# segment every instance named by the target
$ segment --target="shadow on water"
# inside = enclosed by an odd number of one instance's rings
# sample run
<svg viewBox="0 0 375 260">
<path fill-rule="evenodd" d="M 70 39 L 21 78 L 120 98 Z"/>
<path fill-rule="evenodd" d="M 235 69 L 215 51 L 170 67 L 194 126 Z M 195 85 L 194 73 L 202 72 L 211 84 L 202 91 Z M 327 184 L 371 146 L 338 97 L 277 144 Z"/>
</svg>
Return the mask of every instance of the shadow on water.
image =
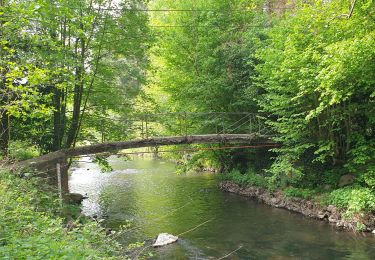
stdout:
<svg viewBox="0 0 375 260">
<path fill-rule="evenodd" d="M 326 223 L 306 218 L 282 209 L 272 208 L 247 198 L 221 192 L 217 188 L 218 180 L 214 174 L 202 173 L 176 175 L 174 164 L 158 160 L 136 158 L 130 161 L 125 161 L 121 158 L 111 157 L 110 162 L 114 170 L 108 173 L 101 173 L 98 167 L 91 163 L 79 163 L 77 167 L 71 170 L 70 187 L 72 192 L 87 193 L 89 198 L 83 202 L 83 212 L 87 215 L 107 216 L 106 225 L 115 229 L 131 220 L 134 228 L 121 239 L 124 243 L 147 240 L 163 232 L 174 234 L 180 234 L 210 219 L 208 223 L 182 236 L 178 243 L 157 249 L 155 259 L 217 259 L 240 247 L 242 248 L 231 255 L 228 259 L 375 259 L 375 237 L 358 235 L 347 232 L 341 232 L 334 229 Z"/>
</svg>

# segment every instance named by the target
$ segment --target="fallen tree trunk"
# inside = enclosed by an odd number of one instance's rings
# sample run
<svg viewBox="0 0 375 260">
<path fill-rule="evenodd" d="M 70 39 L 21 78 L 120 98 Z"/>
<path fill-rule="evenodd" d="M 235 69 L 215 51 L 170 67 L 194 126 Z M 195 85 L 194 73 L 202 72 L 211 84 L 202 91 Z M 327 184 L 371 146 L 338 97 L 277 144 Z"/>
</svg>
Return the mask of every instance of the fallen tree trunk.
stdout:
<svg viewBox="0 0 375 260">
<path fill-rule="evenodd" d="M 103 143 L 67 149 L 64 149 L 18 163 L 17 168 L 29 167 L 36 168 L 42 167 L 45 165 L 71 157 L 85 155 L 96 154 L 106 152 L 114 152 L 125 149 L 147 147 L 153 147 L 186 144 L 195 144 L 200 143 L 204 144 L 213 143 L 247 143 L 245 144 L 254 143 L 274 143 L 268 138 L 253 134 L 213 134 L 211 135 L 198 135 L 184 136 L 164 137 L 160 137 L 127 141 Z"/>
</svg>

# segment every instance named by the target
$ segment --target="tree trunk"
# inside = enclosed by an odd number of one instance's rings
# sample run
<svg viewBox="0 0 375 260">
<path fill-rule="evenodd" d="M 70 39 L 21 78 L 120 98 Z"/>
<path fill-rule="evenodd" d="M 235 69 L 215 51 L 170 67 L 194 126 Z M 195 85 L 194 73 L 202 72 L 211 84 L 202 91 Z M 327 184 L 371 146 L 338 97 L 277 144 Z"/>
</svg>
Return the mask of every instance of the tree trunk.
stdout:
<svg viewBox="0 0 375 260">
<path fill-rule="evenodd" d="M 85 41 L 81 37 L 80 42 L 80 64 L 76 68 L 76 81 L 74 89 L 74 95 L 73 112 L 71 124 L 67 135 L 67 139 L 65 147 L 70 149 L 75 142 L 76 137 L 79 130 L 79 124 L 80 120 L 81 108 L 82 97 L 84 85 L 84 72 L 85 50 Z M 78 46 L 78 41 L 77 44 Z"/>
<path fill-rule="evenodd" d="M 63 158 L 69 158 L 83 155 L 96 154 L 107 152 L 113 153 L 125 149 L 149 147 L 154 147 L 189 144 L 212 144 L 216 143 L 229 144 L 249 144 L 248 148 L 258 148 L 263 147 L 268 149 L 278 147 L 281 145 L 269 139 L 255 134 L 210 134 L 208 135 L 175 136 L 169 137 L 158 137 L 146 139 L 140 139 L 129 141 L 103 143 L 61 150 L 28 160 L 19 163 L 17 167 L 40 167 L 51 162 L 54 162 Z M 216 149 L 227 149 L 230 147 L 219 147 Z"/>
<path fill-rule="evenodd" d="M 54 118 L 53 139 L 53 145 L 52 150 L 55 151 L 61 149 L 62 138 L 61 131 L 64 128 L 62 120 L 62 92 L 61 90 L 55 88 L 54 95 Z"/>
<path fill-rule="evenodd" d="M 0 114 L 0 139 L 0 154 L 7 156 L 8 154 L 9 147 L 10 131 L 9 124 L 10 126 L 9 116 L 6 110 L 5 109 L 1 109 Z"/>
<path fill-rule="evenodd" d="M 9 143 L 10 132 L 9 125 L 10 127 L 9 116 L 7 110 L 2 106 L 6 103 L 8 98 L 5 87 L 6 82 L 5 81 L 6 74 L 6 70 L 4 67 L 0 75 L 1 84 L 0 89 L 3 90 L 1 94 L 0 103 L 0 154 L 7 155 L 8 155 Z M 0 0 L 0 8 L 5 6 L 6 2 L 6 0 Z M 0 61 L 3 63 L 3 53 L 1 50 L 1 54 Z M 3 24 L 7 21 L 2 20 L 0 24 L 2 28 Z M 0 38 L 2 37 L 3 33 L 1 27 L 0 34 Z M 0 66 L 4 66 L 4 64 L 2 64 Z"/>
</svg>

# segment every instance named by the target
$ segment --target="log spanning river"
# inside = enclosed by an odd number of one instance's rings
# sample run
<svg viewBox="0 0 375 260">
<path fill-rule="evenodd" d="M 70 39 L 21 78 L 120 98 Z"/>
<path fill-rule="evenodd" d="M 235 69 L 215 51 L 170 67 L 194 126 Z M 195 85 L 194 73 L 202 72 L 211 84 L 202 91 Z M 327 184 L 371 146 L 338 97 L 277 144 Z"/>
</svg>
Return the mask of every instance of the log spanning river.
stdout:
<svg viewBox="0 0 375 260">
<path fill-rule="evenodd" d="M 194 173 L 177 175 L 175 164 L 159 160 L 136 158 L 126 162 L 123 158 L 110 157 L 110 161 L 113 171 L 101 174 L 100 168 L 86 158 L 71 169 L 70 191 L 87 194 L 89 198 L 83 201 L 83 213 L 90 216 L 106 217 L 105 226 L 116 229 L 130 221 L 133 228 L 120 239 L 125 243 L 149 240 L 164 232 L 177 235 L 198 226 L 199 227 L 181 236 L 177 243 L 157 249 L 153 252 L 153 259 L 218 259 L 232 252 L 226 259 L 375 259 L 375 237 L 338 231 L 325 222 L 309 219 L 297 214 L 264 205 L 250 199 L 219 191 L 217 187 L 218 179 L 216 175 L 208 173 Z"/>
</svg>

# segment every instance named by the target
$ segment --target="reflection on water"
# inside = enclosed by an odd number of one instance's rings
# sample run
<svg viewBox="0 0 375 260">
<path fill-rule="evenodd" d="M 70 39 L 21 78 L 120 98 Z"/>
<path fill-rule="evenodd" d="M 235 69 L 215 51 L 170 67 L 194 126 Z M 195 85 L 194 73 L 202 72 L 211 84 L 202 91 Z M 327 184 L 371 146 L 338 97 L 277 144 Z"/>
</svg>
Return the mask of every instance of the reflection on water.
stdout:
<svg viewBox="0 0 375 260">
<path fill-rule="evenodd" d="M 80 162 L 76 167 L 71 169 L 70 186 L 71 191 L 87 194 L 89 198 L 83 201 L 83 212 L 87 215 L 106 216 L 106 225 L 115 228 L 131 220 L 135 228 L 122 239 L 127 242 L 141 241 L 156 237 L 160 233 L 165 232 L 177 235 L 211 219 L 208 223 L 182 236 L 178 243 L 158 249 L 157 254 L 158 259 L 216 259 L 240 247 L 242 248 L 231 255 L 229 259 L 375 259 L 375 238 L 371 236 L 355 235 L 348 232 L 339 232 L 326 223 L 309 219 L 282 209 L 273 208 L 236 195 L 219 192 L 215 175 L 209 173 L 176 175 L 174 164 L 158 160 L 136 158 L 130 161 L 111 156 L 110 163 L 114 170 L 108 173 L 101 173 L 99 167 L 92 163 Z"/>
</svg>

